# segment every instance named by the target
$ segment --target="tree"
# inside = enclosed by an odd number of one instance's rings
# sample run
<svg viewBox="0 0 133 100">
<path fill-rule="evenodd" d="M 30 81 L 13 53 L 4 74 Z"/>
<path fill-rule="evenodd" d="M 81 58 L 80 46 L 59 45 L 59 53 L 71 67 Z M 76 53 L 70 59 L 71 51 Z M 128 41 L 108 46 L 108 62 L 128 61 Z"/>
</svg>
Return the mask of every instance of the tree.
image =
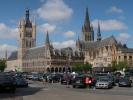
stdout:
<svg viewBox="0 0 133 100">
<path fill-rule="evenodd" d="M 127 62 L 121 61 L 118 62 L 118 63 L 115 61 L 112 62 L 112 67 L 113 71 L 126 69 L 128 68 L 128 66 Z"/>
<path fill-rule="evenodd" d="M 128 66 L 127 62 L 121 61 L 120 62 L 119 61 L 117 65 L 118 69 L 119 70 L 127 69 L 128 67 Z"/>
<path fill-rule="evenodd" d="M 4 70 L 6 67 L 6 60 L 0 60 L 0 71 L 4 71 Z"/>
<path fill-rule="evenodd" d="M 83 70 L 86 71 L 91 71 L 92 69 L 92 65 L 88 63 L 84 64 L 83 65 Z"/>
<path fill-rule="evenodd" d="M 80 72 L 83 70 L 82 65 L 81 63 L 76 63 L 78 64 L 73 65 L 73 71 Z"/>
<path fill-rule="evenodd" d="M 112 61 L 112 70 L 115 71 L 117 70 L 117 62 L 116 61 Z"/>
<path fill-rule="evenodd" d="M 92 65 L 88 63 L 83 64 L 85 63 L 77 63 L 79 64 L 75 64 L 73 67 L 73 71 L 79 72 L 86 71 L 91 71 L 92 69 Z"/>
</svg>

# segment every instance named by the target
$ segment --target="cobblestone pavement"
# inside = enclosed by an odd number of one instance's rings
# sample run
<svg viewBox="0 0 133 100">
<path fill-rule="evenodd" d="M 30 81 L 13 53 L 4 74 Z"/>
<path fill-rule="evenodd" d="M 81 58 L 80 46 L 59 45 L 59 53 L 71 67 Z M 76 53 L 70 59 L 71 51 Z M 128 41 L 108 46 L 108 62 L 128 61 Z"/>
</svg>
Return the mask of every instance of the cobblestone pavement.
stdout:
<svg viewBox="0 0 133 100">
<path fill-rule="evenodd" d="M 31 82 L 28 88 L 21 88 L 17 89 L 16 93 L 15 94 L 7 93 L 0 93 L 0 100 L 119 100 L 133 100 L 133 87 L 131 88 L 117 87 L 117 86 L 112 89 L 79 89 L 73 89 L 72 87 L 68 88 L 67 89 L 65 85 L 61 85 L 57 83 L 51 84 L 44 84 L 41 82 Z"/>
</svg>

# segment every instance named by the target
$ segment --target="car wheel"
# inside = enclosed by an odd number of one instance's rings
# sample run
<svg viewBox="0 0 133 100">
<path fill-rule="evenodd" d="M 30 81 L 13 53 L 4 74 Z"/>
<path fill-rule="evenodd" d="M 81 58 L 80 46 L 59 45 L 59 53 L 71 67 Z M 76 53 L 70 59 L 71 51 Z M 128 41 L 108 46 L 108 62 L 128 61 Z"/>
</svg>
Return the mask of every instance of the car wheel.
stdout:
<svg viewBox="0 0 133 100">
<path fill-rule="evenodd" d="M 13 93 L 15 93 L 16 89 L 17 88 L 12 88 L 11 91 Z"/>
<path fill-rule="evenodd" d="M 76 88 L 75 84 L 74 86 L 73 84 L 73 88 Z"/>
<path fill-rule="evenodd" d="M 131 83 L 129 86 L 130 87 L 132 87 Z"/>
</svg>

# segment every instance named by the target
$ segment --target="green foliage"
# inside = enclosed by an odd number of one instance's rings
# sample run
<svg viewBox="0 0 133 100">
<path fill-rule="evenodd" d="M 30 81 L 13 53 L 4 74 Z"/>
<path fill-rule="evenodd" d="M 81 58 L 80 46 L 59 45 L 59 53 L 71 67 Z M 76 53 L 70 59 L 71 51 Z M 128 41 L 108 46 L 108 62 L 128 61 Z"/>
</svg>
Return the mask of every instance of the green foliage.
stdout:
<svg viewBox="0 0 133 100">
<path fill-rule="evenodd" d="M 128 68 L 128 64 L 125 62 L 121 62 L 123 61 L 119 62 L 118 61 L 117 67 L 118 65 L 118 70 L 121 70 L 125 68 L 126 70 Z"/>
<path fill-rule="evenodd" d="M 73 67 L 73 71 L 79 72 L 86 71 L 91 71 L 92 69 L 92 65 L 88 63 L 85 64 L 81 63 L 77 63 L 79 64 L 75 64 Z"/>
<path fill-rule="evenodd" d="M 118 62 L 118 63 L 115 61 L 112 62 L 112 67 L 113 71 L 126 69 L 128 68 L 128 66 L 127 62 L 121 61 Z"/>
<path fill-rule="evenodd" d="M 117 70 L 117 63 L 118 62 L 114 61 L 112 63 L 112 70 L 115 71 Z"/>
<path fill-rule="evenodd" d="M 0 71 L 4 71 L 4 70 L 6 67 L 6 60 L 0 60 Z"/>
</svg>

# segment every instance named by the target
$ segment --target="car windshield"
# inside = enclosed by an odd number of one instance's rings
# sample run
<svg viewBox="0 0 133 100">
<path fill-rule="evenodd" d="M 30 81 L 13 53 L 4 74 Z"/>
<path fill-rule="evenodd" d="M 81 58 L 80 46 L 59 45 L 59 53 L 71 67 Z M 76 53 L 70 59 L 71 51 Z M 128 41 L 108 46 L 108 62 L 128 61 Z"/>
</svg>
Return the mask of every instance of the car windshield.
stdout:
<svg viewBox="0 0 133 100">
<path fill-rule="evenodd" d="M 34 77 L 38 77 L 38 74 L 33 74 Z"/>
<path fill-rule="evenodd" d="M 7 75 L 0 75 L 0 80 L 12 80 L 13 78 L 11 76 Z"/>
<path fill-rule="evenodd" d="M 125 82 L 130 81 L 126 78 L 122 78 L 118 81 L 121 82 Z"/>
<path fill-rule="evenodd" d="M 109 81 L 109 79 L 107 78 L 100 78 L 99 81 Z"/>
</svg>

